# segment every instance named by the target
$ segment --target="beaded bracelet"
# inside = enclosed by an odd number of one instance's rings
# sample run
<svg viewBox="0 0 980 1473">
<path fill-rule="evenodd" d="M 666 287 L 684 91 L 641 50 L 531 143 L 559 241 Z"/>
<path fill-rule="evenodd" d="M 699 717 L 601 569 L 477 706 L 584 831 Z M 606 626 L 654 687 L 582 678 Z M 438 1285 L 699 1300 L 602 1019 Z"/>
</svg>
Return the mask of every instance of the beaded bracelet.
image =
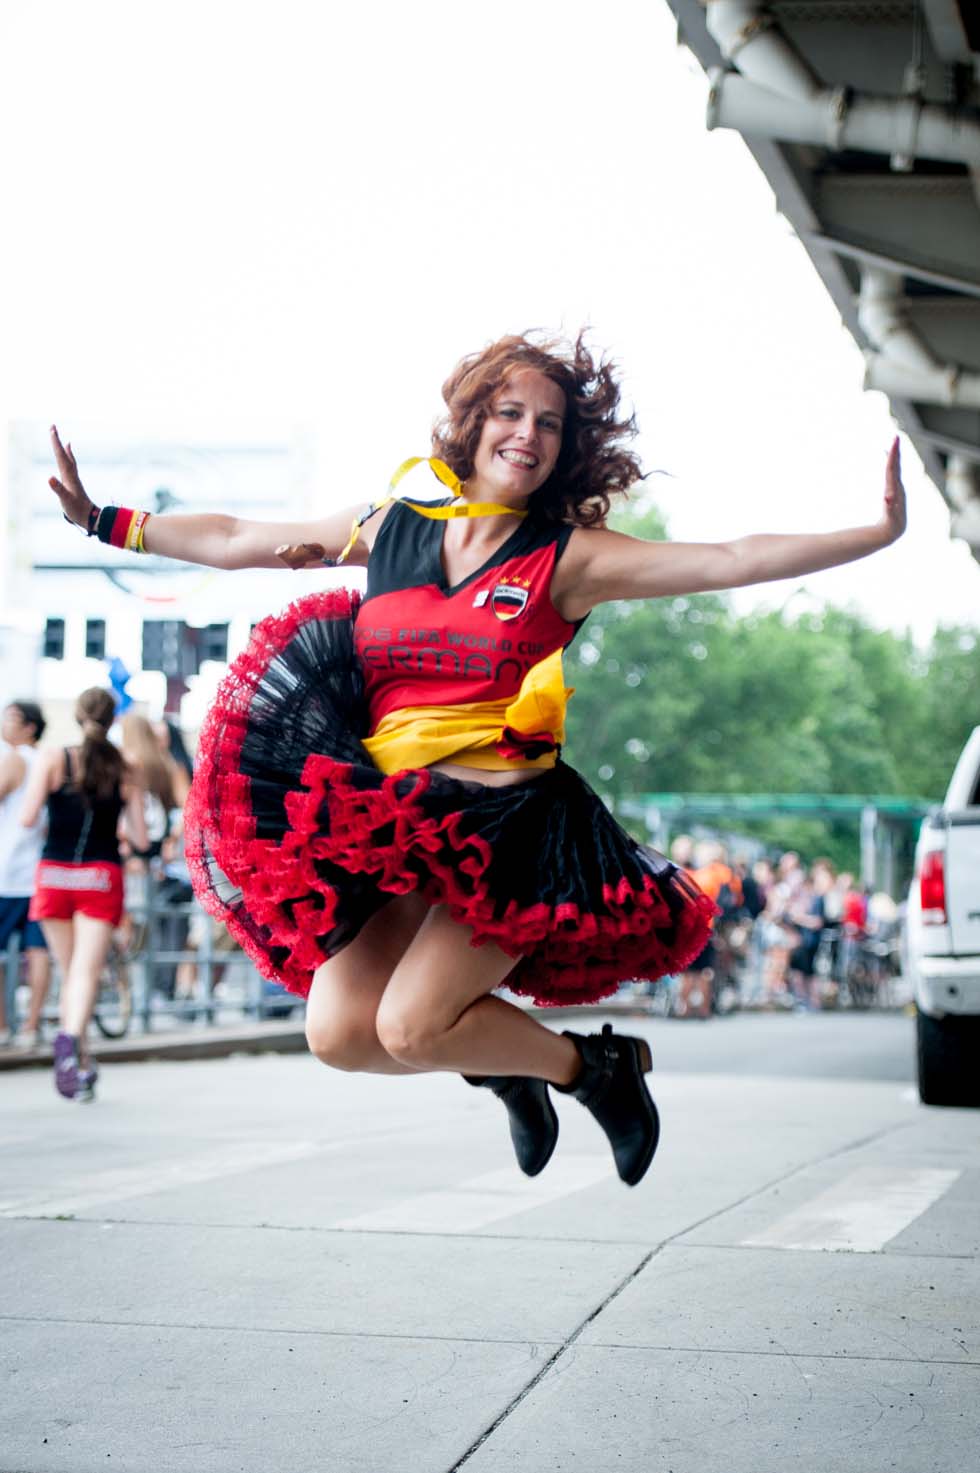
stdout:
<svg viewBox="0 0 980 1473">
<path fill-rule="evenodd" d="M 63 511 L 63 518 L 69 525 L 76 526 L 85 531 L 88 538 L 96 534 L 96 525 L 101 509 L 92 502 L 88 510 L 86 525 L 84 529 Z"/>
</svg>

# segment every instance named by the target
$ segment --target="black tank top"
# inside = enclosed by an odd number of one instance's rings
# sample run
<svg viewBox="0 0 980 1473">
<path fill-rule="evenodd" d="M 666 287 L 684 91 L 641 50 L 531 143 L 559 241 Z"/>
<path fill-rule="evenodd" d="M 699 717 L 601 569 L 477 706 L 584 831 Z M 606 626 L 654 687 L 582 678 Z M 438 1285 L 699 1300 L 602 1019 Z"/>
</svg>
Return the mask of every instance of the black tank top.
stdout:
<svg viewBox="0 0 980 1473">
<path fill-rule="evenodd" d="M 87 799 L 73 780 L 70 749 L 65 749 L 66 780 L 47 800 L 48 834 L 42 853 L 42 859 L 63 863 L 121 863 L 117 829 L 123 802 L 118 783 L 110 797 Z"/>
<path fill-rule="evenodd" d="M 427 518 L 396 502 L 380 528 L 368 564 L 367 589 L 355 622 L 355 646 L 365 679 L 372 729 L 386 714 L 405 707 L 479 702 L 514 697 L 529 669 L 557 649 L 568 646 L 581 624 L 564 620 L 551 603 L 550 586 L 554 569 L 574 529 L 570 524 L 544 525 L 526 517 L 480 567 L 455 586 L 448 585 L 440 558 L 446 522 Z"/>
</svg>

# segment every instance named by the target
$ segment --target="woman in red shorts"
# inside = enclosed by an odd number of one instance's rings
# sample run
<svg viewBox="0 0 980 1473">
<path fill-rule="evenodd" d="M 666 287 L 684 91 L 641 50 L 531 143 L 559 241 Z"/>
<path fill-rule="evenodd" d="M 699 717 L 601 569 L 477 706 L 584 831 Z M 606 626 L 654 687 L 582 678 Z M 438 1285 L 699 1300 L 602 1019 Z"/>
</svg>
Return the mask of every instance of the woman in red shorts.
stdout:
<svg viewBox="0 0 980 1473">
<path fill-rule="evenodd" d="M 69 447 L 52 432 L 58 475 L 49 481 L 68 519 L 107 545 L 228 569 L 334 566 L 348 558 L 368 571 L 363 598 L 340 588 L 311 594 L 255 627 L 249 646 L 231 665 L 202 731 L 184 830 L 196 893 L 265 974 L 308 999 L 307 1034 L 316 1057 L 339 1069 L 405 1075 L 428 1070 L 454 1072 L 502 1098 L 520 1167 L 531 1176 L 546 1166 L 559 1131 L 550 1091 L 578 1099 L 606 1133 L 621 1180 L 639 1183 L 658 1145 L 658 1114 L 643 1077 L 652 1065 L 648 1041 L 615 1033 L 555 1032 L 495 993 L 501 984 L 544 1005 L 592 1002 L 612 994 L 623 979 L 682 971 L 707 941 L 715 907 L 677 867 L 627 834 L 562 754 L 566 696 L 561 656 L 596 604 L 724 588 L 808 573 L 872 553 L 900 536 L 905 520 L 896 441 L 887 468 L 884 506 L 876 522 L 833 533 L 750 536 L 715 544 L 650 543 L 606 528 L 611 502 L 643 476 L 611 364 L 595 360 L 585 345 L 509 336 L 462 360 L 443 387 L 446 414 L 433 433 L 429 500 L 401 495 L 296 522 L 261 523 L 223 515 L 164 515 L 92 503 Z"/>
<path fill-rule="evenodd" d="M 46 803 L 49 831 L 38 867 L 29 918 L 39 921 L 61 973 L 60 1030 L 54 1041 L 55 1088 L 67 1099 L 93 1099 L 96 1071 L 86 1048 L 86 1036 L 113 930 L 122 919 L 123 883 L 118 831 L 125 810 L 128 835 L 136 850 L 147 848 L 142 789 L 129 777 L 122 755 L 107 736 L 116 714 L 111 692 L 96 686 L 81 693 L 74 712 L 83 732 L 82 746 L 53 750 L 39 759 L 32 775 L 21 820 L 26 827 L 34 823 Z"/>
</svg>

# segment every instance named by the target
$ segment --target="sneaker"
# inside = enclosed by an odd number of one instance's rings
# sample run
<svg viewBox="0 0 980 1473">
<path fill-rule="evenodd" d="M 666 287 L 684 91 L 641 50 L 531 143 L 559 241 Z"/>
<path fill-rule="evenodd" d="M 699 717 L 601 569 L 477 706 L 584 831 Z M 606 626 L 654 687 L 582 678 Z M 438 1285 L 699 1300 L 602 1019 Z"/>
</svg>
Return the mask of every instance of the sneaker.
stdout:
<svg viewBox="0 0 980 1473">
<path fill-rule="evenodd" d="M 21 1051 L 34 1051 L 43 1047 L 43 1035 L 40 1029 L 18 1033 L 13 1040 L 12 1046 Z"/>
<path fill-rule="evenodd" d="M 57 1092 L 67 1099 L 74 1100 L 79 1084 L 79 1075 L 78 1038 L 60 1031 L 55 1038 L 53 1047 L 54 1069 L 54 1079 Z"/>
<path fill-rule="evenodd" d="M 75 1102 L 80 1103 L 95 1101 L 95 1087 L 98 1077 L 98 1070 L 96 1061 L 90 1057 L 86 1062 L 85 1066 L 79 1068 L 77 1086 L 74 1096 Z"/>
</svg>

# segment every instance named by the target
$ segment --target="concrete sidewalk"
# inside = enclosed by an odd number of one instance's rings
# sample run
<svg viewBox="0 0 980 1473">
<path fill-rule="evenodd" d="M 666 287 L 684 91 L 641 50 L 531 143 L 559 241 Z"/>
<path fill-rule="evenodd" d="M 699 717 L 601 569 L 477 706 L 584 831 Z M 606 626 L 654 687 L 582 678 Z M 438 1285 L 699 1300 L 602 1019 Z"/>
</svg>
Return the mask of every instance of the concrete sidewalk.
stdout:
<svg viewBox="0 0 980 1473">
<path fill-rule="evenodd" d="M 270 1473 L 787 1473 L 951 1473 L 974 1466 L 980 1430 L 980 1279 L 976 1261 L 980 1112 L 923 1109 L 911 1089 L 911 1025 L 899 1016 L 739 1017 L 707 1027 L 636 1023 L 653 1045 L 664 1138 L 650 1175 L 632 1192 L 615 1179 L 602 1133 L 573 1099 L 556 1097 L 562 1132 L 554 1162 L 534 1181 L 516 1171 L 500 1102 L 443 1074 L 405 1078 L 340 1074 L 298 1054 L 107 1068 L 97 1104 L 78 1107 L 60 1100 L 37 1069 L 5 1078 L 0 1209 L 0 1473 Z M 823 1077 L 850 1052 L 846 1076 Z"/>
<path fill-rule="evenodd" d="M 104 1039 L 93 1029 L 90 1043 L 100 1063 L 106 1064 L 147 1060 L 220 1058 L 236 1053 L 293 1052 L 305 1050 L 306 1044 L 301 1015 L 287 1020 L 245 1021 L 235 1025 L 223 1024 L 211 1026 L 174 1026 L 155 1032 L 133 1032 L 121 1039 Z M 39 1048 L 0 1048 L 0 1071 L 49 1066 L 52 1060 L 53 1031 Z"/>
</svg>

